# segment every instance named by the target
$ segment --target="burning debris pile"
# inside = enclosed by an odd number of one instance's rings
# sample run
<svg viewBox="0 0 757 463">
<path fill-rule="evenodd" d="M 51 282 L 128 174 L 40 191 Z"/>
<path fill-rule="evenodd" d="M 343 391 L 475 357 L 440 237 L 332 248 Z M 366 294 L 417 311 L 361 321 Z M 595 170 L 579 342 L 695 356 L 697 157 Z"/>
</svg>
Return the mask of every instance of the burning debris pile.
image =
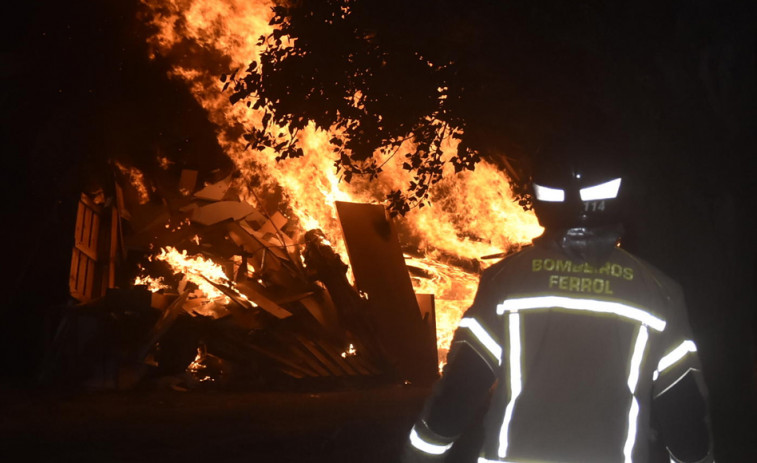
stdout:
<svg viewBox="0 0 757 463">
<path fill-rule="evenodd" d="M 347 177 L 334 168 L 335 141 L 341 137 L 339 130 L 318 130 L 313 123 L 299 129 L 271 125 L 256 104 L 232 104 L 220 76 L 260 60 L 260 36 L 271 33 L 271 1 L 212 0 L 206 1 L 143 0 L 140 19 L 149 26 L 149 53 L 169 66 L 168 77 L 183 83 L 212 123 L 219 147 L 233 167 L 214 173 L 178 168 L 184 154 L 156 148 L 157 159 L 139 164 L 146 172 L 115 162 L 115 184 L 81 197 L 69 288 L 78 305 L 64 310 L 50 352 L 43 375 L 47 379 L 68 377 L 97 382 L 101 386 L 127 387 L 151 376 L 189 375 L 197 381 L 220 383 L 234 379 L 273 380 L 284 378 L 387 378 L 424 382 L 436 376 L 460 316 L 473 300 L 479 273 L 495 257 L 516 249 L 542 232 L 534 216 L 518 206 L 503 167 L 484 160 L 472 171 L 455 172 L 448 160 L 457 152 L 459 140 L 451 136 L 439 142 L 447 174 L 429 190 L 429 205 L 412 209 L 398 222 L 389 221 L 380 202 L 410 180 L 402 152 L 413 152 L 413 140 L 408 137 L 396 151 L 373 153 L 382 167 L 379 177 Z M 288 135 L 302 156 L 281 160 L 274 149 L 250 145 L 242 133 L 250 126 Z"/>
<path fill-rule="evenodd" d="M 280 212 L 269 214 L 241 200 L 231 174 L 196 189 L 198 171 L 183 170 L 176 185 L 149 188 L 140 171 L 115 163 L 116 182 L 112 197 L 83 194 L 79 203 L 70 276 L 70 293 L 78 302 L 63 313 L 42 374 L 45 381 L 66 379 L 96 387 L 130 388 L 151 378 L 169 378 L 181 387 L 246 380 L 257 384 L 289 379 L 328 378 L 369 378 L 427 383 L 436 376 L 438 366 L 433 295 L 415 294 L 394 226 L 380 205 L 339 202 L 335 203 L 354 277 L 323 231 L 315 228 L 302 233 Z"/>
</svg>

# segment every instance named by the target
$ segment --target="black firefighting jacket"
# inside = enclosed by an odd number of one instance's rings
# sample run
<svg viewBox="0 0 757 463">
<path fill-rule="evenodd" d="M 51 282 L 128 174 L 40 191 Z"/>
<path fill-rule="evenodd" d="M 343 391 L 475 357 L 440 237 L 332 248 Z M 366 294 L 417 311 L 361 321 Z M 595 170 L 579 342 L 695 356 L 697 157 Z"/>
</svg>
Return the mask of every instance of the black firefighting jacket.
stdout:
<svg viewBox="0 0 757 463">
<path fill-rule="evenodd" d="M 667 451 L 665 462 L 713 462 L 704 386 L 680 287 L 654 267 L 618 247 L 611 246 L 601 264 L 591 264 L 566 252 L 564 237 L 562 244 L 557 239 L 544 239 L 484 271 L 474 303 L 462 318 L 453 340 L 446 368 L 410 434 L 404 461 L 443 461 L 443 457 L 481 409 L 487 410 L 483 418 L 484 438 L 478 462 L 648 463 L 651 444 Z"/>
</svg>

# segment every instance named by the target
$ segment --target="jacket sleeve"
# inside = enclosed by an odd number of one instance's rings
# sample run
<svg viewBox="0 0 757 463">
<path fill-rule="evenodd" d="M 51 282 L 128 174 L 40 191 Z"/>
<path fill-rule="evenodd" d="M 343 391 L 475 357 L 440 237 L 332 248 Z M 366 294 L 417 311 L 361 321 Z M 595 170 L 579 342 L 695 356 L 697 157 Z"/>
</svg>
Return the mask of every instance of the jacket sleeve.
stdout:
<svg viewBox="0 0 757 463">
<path fill-rule="evenodd" d="M 495 380 L 502 353 L 496 330 L 496 324 L 492 318 L 496 316 L 494 307 L 490 307 L 483 295 L 485 291 L 483 280 L 473 305 L 464 315 L 454 336 L 442 376 L 433 387 L 432 394 L 426 402 L 422 412 L 412 429 L 403 456 L 403 463 L 440 461 L 455 441 L 467 428 L 481 410 L 489 396 L 489 391 Z"/>
<path fill-rule="evenodd" d="M 671 302 L 674 310 L 669 329 L 665 330 L 661 352 L 654 375 L 653 398 L 652 406 L 655 425 L 668 452 L 671 462 L 679 463 L 713 463 L 713 449 L 707 402 L 707 392 L 702 373 L 696 345 L 692 338 L 682 294 L 679 287 L 675 285 L 672 290 Z"/>
</svg>

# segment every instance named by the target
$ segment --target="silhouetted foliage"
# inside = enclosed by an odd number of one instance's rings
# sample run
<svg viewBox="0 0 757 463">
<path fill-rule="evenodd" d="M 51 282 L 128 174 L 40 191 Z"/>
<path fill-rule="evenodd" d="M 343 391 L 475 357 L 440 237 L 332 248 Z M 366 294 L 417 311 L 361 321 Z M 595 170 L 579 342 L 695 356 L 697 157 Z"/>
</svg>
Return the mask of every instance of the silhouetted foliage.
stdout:
<svg viewBox="0 0 757 463">
<path fill-rule="evenodd" d="M 298 132 L 311 122 L 320 129 L 335 131 L 340 136 L 332 138 L 336 169 L 348 183 L 356 174 L 374 179 L 390 157 L 404 156 L 403 167 L 414 175 L 405 191 L 392 191 L 387 198 L 391 212 L 404 214 L 413 206 L 422 206 L 428 197 L 430 187 L 441 179 L 445 164 L 450 163 L 456 172 L 473 169 L 481 159 L 481 148 L 466 135 L 466 118 L 459 108 L 465 92 L 458 79 L 459 43 L 468 40 L 461 18 L 450 13 L 454 7 L 463 8 L 459 2 L 417 1 L 408 3 L 346 0 L 303 0 L 275 8 L 271 24 L 276 27 L 272 33 L 259 39 L 265 50 L 258 62 L 254 62 L 240 74 L 236 73 L 221 78 L 231 90 L 232 103 L 244 102 L 264 112 L 261 125 L 249 128 L 245 138 L 252 149 L 273 148 L 281 159 L 304 155 L 295 143 Z M 444 156 L 441 145 L 451 138 L 459 142 L 455 153 Z M 400 149 L 404 141 L 412 142 L 413 150 L 405 151 Z M 274 127 L 287 127 L 284 132 Z"/>
<path fill-rule="evenodd" d="M 259 61 L 223 77 L 232 102 L 250 105 L 265 112 L 260 125 L 247 128 L 246 139 L 252 149 L 273 148 L 281 159 L 304 155 L 295 142 L 297 135 L 308 123 L 339 134 L 332 141 L 336 168 L 347 183 L 355 176 L 377 177 L 388 157 L 401 156 L 414 179 L 401 191 L 392 191 L 387 198 L 392 212 L 403 213 L 427 201 L 430 186 L 442 177 L 443 167 L 449 162 L 456 172 L 473 169 L 482 158 L 492 161 L 511 174 L 517 199 L 527 208 L 528 165 L 539 157 L 541 145 L 556 132 L 583 132 L 583 138 L 610 133 L 620 125 L 626 140 L 616 140 L 616 146 L 630 146 L 629 139 L 641 140 L 659 131 L 661 119 L 671 126 L 683 119 L 731 104 L 730 114 L 745 114 L 743 100 L 717 90 L 742 85 L 731 77 L 734 58 L 726 35 L 715 33 L 722 24 L 708 19 L 718 10 L 707 1 L 692 10 L 683 4 L 651 2 L 554 1 L 426 0 L 279 0 L 271 21 L 276 30 L 260 39 L 265 50 Z M 740 10 L 735 0 L 717 16 L 723 24 L 731 24 Z M 443 157 L 440 144 L 449 139 L 459 140 L 457 152 Z M 728 32 L 735 37 L 752 37 L 745 26 Z M 405 140 L 412 141 L 411 150 L 399 149 Z M 607 156 L 630 157 L 620 149 Z"/>
</svg>

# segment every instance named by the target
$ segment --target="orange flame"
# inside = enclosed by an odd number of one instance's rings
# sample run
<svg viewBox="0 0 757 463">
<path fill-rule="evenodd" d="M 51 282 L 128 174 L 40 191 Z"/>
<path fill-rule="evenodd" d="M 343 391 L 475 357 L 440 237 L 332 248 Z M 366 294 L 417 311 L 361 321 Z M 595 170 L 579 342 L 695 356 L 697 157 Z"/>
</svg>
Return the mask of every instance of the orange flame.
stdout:
<svg viewBox="0 0 757 463">
<path fill-rule="evenodd" d="M 149 194 L 144 176 L 144 174 L 138 169 L 134 167 L 127 167 L 116 160 L 115 164 L 124 176 L 128 178 L 130 183 L 137 192 L 139 204 L 146 204 L 149 200 Z"/>
<path fill-rule="evenodd" d="M 297 218 L 302 229 L 320 228 L 331 239 L 337 252 L 346 256 L 333 201 L 381 202 L 388 192 L 406 186 L 410 174 L 401 168 L 402 158 L 388 159 L 377 182 L 355 179 L 350 183 L 341 182 L 334 169 L 330 139 L 334 135 L 308 126 L 298 134 L 298 142 L 306 156 L 277 163 L 273 150 L 254 152 L 244 149 L 244 141 L 237 136 L 239 128 L 260 124 L 262 113 L 243 105 L 231 105 L 219 79 L 222 69 L 244 68 L 259 56 L 258 37 L 271 32 L 270 19 L 272 2 L 263 0 L 141 0 L 146 10 L 145 19 L 157 30 L 149 40 L 153 54 L 173 58 L 171 75 L 184 81 L 216 127 L 219 144 L 236 164 L 243 178 L 263 179 L 254 191 L 250 181 L 238 185 L 248 202 L 259 205 L 255 193 L 277 186 L 283 191 L 287 205 Z M 480 162 L 475 171 L 451 175 L 432 189 L 434 203 L 429 207 L 413 210 L 402 220 L 403 240 L 415 243 L 427 256 L 413 265 L 425 265 L 431 279 L 414 279 L 417 291 L 436 294 L 437 321 L 440 355 L 443 359 L 454 328 L 473 298 L 478 278 L 476 274 L 440 262 L 439 257 L 446 256 L 477 260 L 482 256 L 504 252 L 529 242 L 542 231 L 532 213 L 523 211 L 514 201 L 507 177 L 488 162 Z M 190 53 L 182 53 L 189 43 L 219 57 L 217 63 L 197 61 Z M 444 148 L 449 158 L 456 149 L 451 139 Z"/>
<path fill-rule="evenodd" d="M 199 290 L 203 292 L 210 300 L 222 300 L 227 302 L 227 296 L 210 283 L 209 284 L 208 280 L 218 284 L 227 284 L 229 280 L 222 267 L 211 260 L 203 258 L 202 256 L 188 256 L 186 250 L 180 251 L 170 246 L 161 249 L 154 259 L 168 263 L 175 273 L 181 273 L 189 281 L 197 285 Z"/>
<path fill-rule="evenodd" d="M 139 275 L 134 279 L 133 285 L 145 285 L 150 292 L 157 292 L 165 289 L 169 289 L 169 287 L 162 278 L 155 278 L 148 275 Z"/>
</svg>

